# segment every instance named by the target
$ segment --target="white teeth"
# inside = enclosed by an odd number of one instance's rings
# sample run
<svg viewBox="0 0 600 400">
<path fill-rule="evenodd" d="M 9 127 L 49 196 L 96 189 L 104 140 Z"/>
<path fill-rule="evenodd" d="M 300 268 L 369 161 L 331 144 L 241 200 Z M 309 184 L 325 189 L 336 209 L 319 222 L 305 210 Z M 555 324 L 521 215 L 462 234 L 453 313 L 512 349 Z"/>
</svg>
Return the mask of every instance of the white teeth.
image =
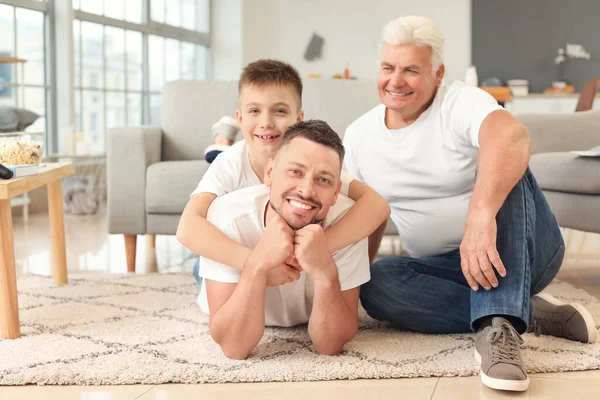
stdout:
<svg viewBox="0 0 600 400">
<path fill-rule="evenodd" d="M 393 96 L 401 96 L 403 97 L 408 95 L 412 93 L 413 92 L 397 92 L 387 91 Z"/>
<path fill-rule="evenodd" d="M 301 203 L 293 200 L 289 200 L 290 204 L 295 207 L 298 208 L 306 210 L 308 210 L 312 209 L 312 207 Z"/>
</svg>

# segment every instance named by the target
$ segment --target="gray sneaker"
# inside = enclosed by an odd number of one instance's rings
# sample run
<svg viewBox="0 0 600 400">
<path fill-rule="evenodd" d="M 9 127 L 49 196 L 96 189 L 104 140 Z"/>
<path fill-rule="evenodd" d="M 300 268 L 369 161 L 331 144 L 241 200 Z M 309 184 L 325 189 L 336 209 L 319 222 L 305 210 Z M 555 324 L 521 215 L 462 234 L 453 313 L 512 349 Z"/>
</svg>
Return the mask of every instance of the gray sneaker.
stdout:
<svg viewBox="0 0 600 400">
<path fill-rule="evenodd" d="M 492 326 L 486 327 L 477 333 L 475 345 L 475 358 L 480 364 L 480 375 L 482 383 L 487 386 L 494 389 L 514 391 L 523 391 L 527 390 L 529 383 L 529 379 L 526 373 L 520 352 L 520 345 L 523 344 L 523 339 L 513 327 L 509 321 L 501 317 L 494 317 L 492 321 Z"/>
<path fill-rule="evenodd" d="M 538 336 L 541 334 L 554 336 L 576 341 L 587 343 L 592 343 L 596 341 L 597 337 L 597 331 L 593 317 L 590 313 L 583 305 L 576 303 L 565 303 L 544 292 L 531 297 L 531 318 L 528 332 L 533 332 Z"/>
</svg>

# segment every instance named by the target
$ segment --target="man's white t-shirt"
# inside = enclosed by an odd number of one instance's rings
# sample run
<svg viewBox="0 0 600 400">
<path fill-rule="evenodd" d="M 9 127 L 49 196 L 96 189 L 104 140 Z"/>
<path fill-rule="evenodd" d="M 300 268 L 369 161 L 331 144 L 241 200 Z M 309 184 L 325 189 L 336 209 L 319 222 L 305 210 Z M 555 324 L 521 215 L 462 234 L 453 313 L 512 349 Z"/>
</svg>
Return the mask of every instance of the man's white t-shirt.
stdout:
<svg viewBox="0 0 600 400">
<path fill-rule="evenodd" d="M 261 184 L 261 180 L 254 171 L 251 166 L 249 158 L 248 146 L 245 140 L 241 140 L 220 154 L 214 160 L 194 191 L 191 196 L 201 193 L 213 193 L 218 197 L 242 188 Z M 342 187 L 340 192 L 348 196 L 349 184 L 354 178 L 346 172 L 341 173 Z"/>
<path fill-rule="evenodd" d="M 502 109 L 491 95 L 480 89 L 457 81 L 450 85 L 443 84 L 439 87 L 433 102 L 410 126 L 396 130 L 387 129 L 385 122 L 385 105 L 381 104 L 357 119 L 347 128 L 344 138 L 344 145 L 346 150 L 345 169 L 352 175 L 370 186 L 389 202 L 391 209 L 391 217 L 399 231 L 404 248 L 411 257 L 421 257 L 441 254 L 458 248 L 463 236 L 470 198 L 474 187 L 479 144 L 478 135 L 482 122 L 491 112 Z"/>
<path fill-rule="evenodd" d="M 215 199 L 208 210 L 207 219 L 233 240 L 247 247 L 254 248 L 258 243 L 264 230 L 265 209 L 269 199 L 270 189 L 264 185 L 258 185 L 238 190 Z M 287 327 L 309 322 L 314 294 L 314 282 L 306 272 L 301 272 L 300 277 L 297 281 L 275 287 L 267 287 L 265 301 L 265 325 L 270 326 L 278 326 Z M 333 256 L 337 266 L 342 291 L 358 287 L 370 280 L 368 253 L 368 242 L 366 238 L 361 241 L 335 252 Z M 198 304 L 205 313 L 209 313 L 206 291 L 206 280 L 230 283 L 238 283 L 241 271 L 235 268 L 201 257 L 200 264 L 200 275 L 203 279 Z M 325 229 L 342 217 L 352 205 L 353 201 L 344 195 L 340 195 L 335 205 L 331 207 L 322 225 Z"/>
</svg>

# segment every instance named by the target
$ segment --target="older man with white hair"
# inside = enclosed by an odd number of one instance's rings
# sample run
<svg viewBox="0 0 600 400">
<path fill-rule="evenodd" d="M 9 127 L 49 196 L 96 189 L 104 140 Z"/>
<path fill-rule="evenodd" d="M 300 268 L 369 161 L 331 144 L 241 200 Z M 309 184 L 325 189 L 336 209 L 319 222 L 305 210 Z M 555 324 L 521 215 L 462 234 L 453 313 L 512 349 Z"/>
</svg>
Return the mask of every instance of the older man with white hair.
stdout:
<svg viewBox="0 0 600 400">
<path fill-rule="evenodd" d="M 376 319 L 389 321 L 402 328 L 427 333 L 476 332 L 475 355 L 481 364 L 481 378 L 484 384 L 495 389 L 521 391 L 527 389 L 529 382 L 520 354 L 521 334 L 530 331 L 586 342 L 595 342 L 597 332 L 591 315 L 582 305 L 562 303 L 542 291 L 556 275 L 562 263 L 565 247 L 558 225 L 528 166 L 531 139 L 526 128 L 484 91 L 457 81 L 449 85 L 443 82 L 445 67 L 443 63 L 444 38 L 436 24 L 426 17 L 398 17 L 383 28 L 379 64 L 378 89 L 382 103 L 352 123 L 345 134 L 346 170 L 378 191 L 390 204 L 394 221 L 408 256 L 382 259 L 371 266 L 371 280 L 361 288 L 361 301 L 367 312 Z M 371 239 L 373 250 L 379 246 L 383 232 L 383 226 Z"/>
</svg>

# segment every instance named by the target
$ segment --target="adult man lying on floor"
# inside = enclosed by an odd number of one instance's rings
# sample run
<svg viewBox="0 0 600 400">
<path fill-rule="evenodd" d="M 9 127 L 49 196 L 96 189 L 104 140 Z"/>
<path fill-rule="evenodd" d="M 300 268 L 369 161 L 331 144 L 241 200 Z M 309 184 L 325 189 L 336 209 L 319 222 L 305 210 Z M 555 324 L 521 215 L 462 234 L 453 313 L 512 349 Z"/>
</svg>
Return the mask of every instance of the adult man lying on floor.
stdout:
<svg viewBox="0 0 600 400">
<path fill-rule="evenodd" d="M 340 177 L 344 154 L 344 149 L 340 138 L 325 122 L 314 120 L 294 124 L 285 134 L 280 148 L 265 170 L 265 184 L 245 188 L 217 198 L 210 206 L 207 219 L 235 241 L 254 249 L 241 271 L 232 267 L 202 258 L 200 275 L 204 278 L 198 302 L 203 311 L 210 314 L 210 334 L 228 358 L 245 359 L 261 340 L 265 326 L 288 327 L 308 322 L 308 333 L 317 351 L 324 354 L 338 354 L 357 333 L 359 286 L 370 279 L 367 238 L 332 254 L 328 250 L 324 229 L 343 216 L 353 202 L 345 196 L 338 196 L 341 186 Z M 296 265 L 298 275 L 288 283 L 275 287 L 267 287 L 267 272 L 286 263 Z"/>
</svg>

